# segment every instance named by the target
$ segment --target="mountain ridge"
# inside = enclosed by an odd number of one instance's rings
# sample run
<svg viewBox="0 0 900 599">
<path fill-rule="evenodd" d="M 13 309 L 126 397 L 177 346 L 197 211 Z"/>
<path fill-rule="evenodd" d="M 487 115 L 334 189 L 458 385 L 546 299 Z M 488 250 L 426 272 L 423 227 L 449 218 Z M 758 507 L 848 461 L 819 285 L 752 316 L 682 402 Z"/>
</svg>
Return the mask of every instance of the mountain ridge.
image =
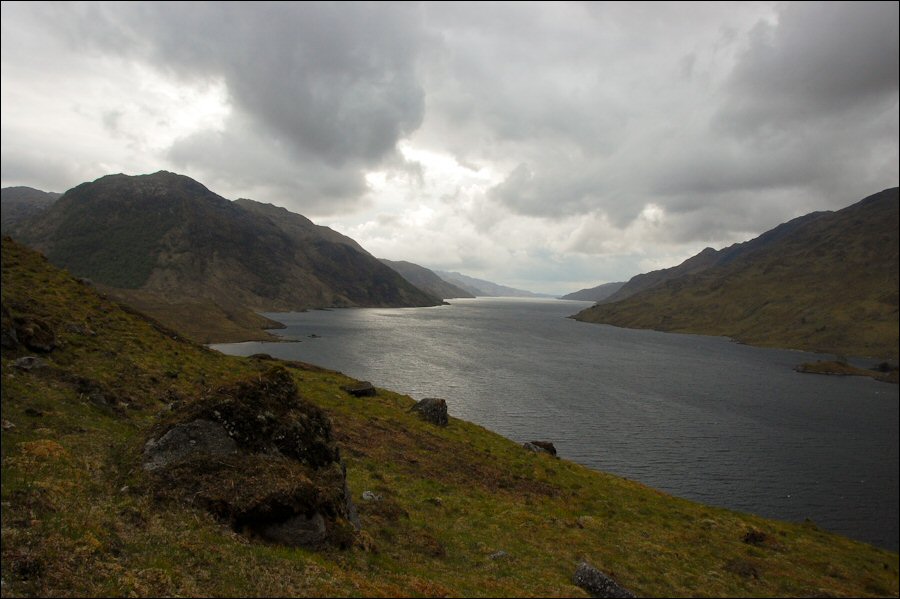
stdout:
<svg viewBox="0 0 900 599">
<path fill-rule="evenodd" d="M 434 272 L 442 279 L 476 296 L 487 297 L 550 297 L 552 296 L 519 289 L 468 276 L 457 272 L 435 270 Z"/>
<path fill-rule="evenodd" d="M 73 187 L 43 213 L 17 227 L 13 233 L 24 242 L 46 253 L 50 261 L 140 304 L 162 321 L 184 310 L 181 326 L 188 328 L 203 304 L 225 312 L 233 323 L 253 321 L 249 312 L 298 310 L 334 307 L 398 307 L 438 305 L 440 300 L 421 291 L 359 247 L 355 241 L 283 209 L 247 200 L 237 203 L 225 199 L 189 177 L 164 171 L 148 175 L 110 175 Z"/>
<path fill-rule="evenodd" d="M 50 207 L 62 194 L 54 192 L 48 192 L 25 186 L 4 187 L 0 192 L 0 206 L 2 206 L 2 216 L 0 216 L 0 234 L 5 235 L 17 225 L 35 216 Z"/>
<path fill-rule="evenodd" d="M 609 282 L 591 288 L 587 288 L 561 296 L 560 299 L 568 300 L 587 301 L 592 301 L 596 302 L 604 300 L 619 291 L 627 282 Z"/>
<path fill-rule="evenodd" d="M 667 280 L 620 300 L 610 298 L 573 316 L 578 320 L 629 327 L 727 336 L 749 344 L 809 350 L 826 353 L 897 359 L 898 346 L 898 188 L 889 188 L 838 211 L 813 213 L 785 223 L 750 241 L 713 254 L 705 250 L 679 267 L 693 261 L 706 267 Z"/>
<path fill-rule="evenodd" d="M 384 259 L 378 259 L 383 263 L 396 271 L 408 281 L 417 287 L 444 300 L 456 298 L 475 298 L 473 294 L 443 279 L 433 271 L 417 264 L 407 261 L 395 261 Z"/>
</svg>

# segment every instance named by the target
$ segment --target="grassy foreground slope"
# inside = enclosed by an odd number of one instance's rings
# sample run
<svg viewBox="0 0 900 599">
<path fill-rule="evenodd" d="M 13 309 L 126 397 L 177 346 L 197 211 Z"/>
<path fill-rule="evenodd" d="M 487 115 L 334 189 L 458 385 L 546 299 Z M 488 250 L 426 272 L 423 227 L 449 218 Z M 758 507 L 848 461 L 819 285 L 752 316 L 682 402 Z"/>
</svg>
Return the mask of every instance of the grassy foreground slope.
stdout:
<svg viewBox="0 0 900 599">
<path fill-rule="evenodd" d="M 698 273 L 675 278 L 614 303 L 598 304 L 575 315 L 577 320 L 634 328 L 728 336 L 750 344 L 897 360 L 900 334 L 898 291 L 900 284 L 900 236 L 898 232 L 898 187 L 882 191 L 842 210 L 796 221 L 803 222 L 764 247 Z"/>
<path fill-rule="evenodd" d="M 299 596 L 584 596 L 571 581 L 577 562 L 584 558 L 639 596 L 898 596 L 898 555 L 805 526 L 781 523 L 679 500 L 630 481 L 525 450 L 517 444 L 470 423 L 451 418 L 448 428 L 431 426 L 409 411 L 412 399 L 381 389 L 376 397 L 353 398 L 340 390 L 350 378 L 297 363 L 285 363 L 303 397 L 328 412 L 343 454 L 362 525 L 351 548 L 313 551 L 270 544 L 243 536 L 198 507 L 157 497 L 141 467 L 141 451 L 150 427 L 176 403 L 190 402 L 234 381 L 257 377 L 272 365 L 270 360 L 228 357 L 181 340 L 171 332 L 108 300 L 34 253 L 4 239 L 2 253 L 3 331 L 19 327 L 18 345 L 5 338 L 2 356 L 2 596 L 168 596 L 172 595 Z M 51 331 L 57 346 L 47 353 L 34 353 L 20 344 L 29 338 L 36 347 Z M 29 370 L 15 366 L 16 359 L 35 354 L 45 363 Z M 365 489 L 381 496 L 380 502 L 360 499 Z"/>
</svg>

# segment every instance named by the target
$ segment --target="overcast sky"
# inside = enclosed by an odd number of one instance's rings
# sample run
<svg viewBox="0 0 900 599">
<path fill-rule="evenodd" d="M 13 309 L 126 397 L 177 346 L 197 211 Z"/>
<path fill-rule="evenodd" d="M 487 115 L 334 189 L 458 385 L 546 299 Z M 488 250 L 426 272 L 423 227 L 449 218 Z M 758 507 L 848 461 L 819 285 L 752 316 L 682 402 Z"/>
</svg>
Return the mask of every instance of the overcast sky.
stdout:
<svg viewBox="0 0 900 599">
<path fill-rule="evenodd" d="M 78 3 L 2 2 L 2 186 L 24 185 L 57 192 L 110 173 L 143 174 L 167 169 L 194 177 L 219 195 L 276 203 L 351 236 L 379 258 L 402 259 L 537 291 L 566 292 L 673 265 L 708 246 L 719 247 L 750 238 L 790 218 L 815 210 L 837 209 L 898 183 L 898 3 L 450 3 L 349 4 L 281 3 Z"/>
</svg>

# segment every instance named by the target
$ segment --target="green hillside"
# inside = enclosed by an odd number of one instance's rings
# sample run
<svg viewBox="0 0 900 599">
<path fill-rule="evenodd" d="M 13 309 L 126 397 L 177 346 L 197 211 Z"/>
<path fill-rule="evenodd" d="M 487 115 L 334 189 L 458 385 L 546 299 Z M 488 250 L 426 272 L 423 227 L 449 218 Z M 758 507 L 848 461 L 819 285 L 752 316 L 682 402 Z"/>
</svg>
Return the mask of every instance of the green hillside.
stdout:
<svg viewBox="0 0 900 599">
<path fill-rule="evenodd" d="M 893 187 L 842 210 L 816 215 L 766 245 L 694 274 L 680 276 L 616 302 L 597 305 L 574 316 L 577 320 L 626 327 L 727 336 L 749 344 L 897 360 L 900 325 L 898 306 L 898 189 Z"/>
<path fill-rule="evenodd" d="M 2 570 L 3 596 L 585 596 L 571 581 L 577 562 L 587 560 L 638 596 L 897 596 L 899 556 L 804 525 L 781 523 L 679 500 L 633 482 L 530 451 L 478 426 L 452 418 L 440 428 L 416 417 L 411 398 L 379 389 L 375 397 L 352 397 L 340 388 L 352 381 L 341 374 L 298 363 L 230 357 L 178 339 L 178 335 L 97 294 L 90 286 L 53 267 L 38 254 L 4 238 L 2 250 Z M 317 550 L 287 546 L 255 536 L 253 522 L 266 515 L 244 508 L 281 501 L 337 505 L 325 489 L 340 489 L 341 469 L 316 465 L 335 459 L 338 448 L 362 529 L 354 532 L 336 511 L 329 518 L 330 541 Z M 145 444 L 176 421 L 187 417 L 230 418 L 232 438 L 255 450 L 204 461 L 204 470 L 186 479 L 179 467 L 149 472 L 141 466 Z M 290 442 L 325 449 L 324 457 L 293 462 L 283 433 L 271 438 L 282 450 L 269 452 L 254 436 L 284 422 L 283 408 L 304 431 L 324 413 L 332 427 L 316 424 L 319 446 L 302 436 Z"/>
<path fill-rule="evenodd" d="M 330 307 L 399 307 L 440 305 L 440 300 L 418 289 L 363 250 L 352 240 L 285 210 L 247 200 L 231 202 L 215 194 L 194 179 L 168 172 L 138 176 L 110 175 L 69 190 L 49 209 L 15 229 L 13 237 L 46 253 L 52 263 L 107 288 L 109 292 L 138 306 L 198 341 L 224 341 L 237 337 L 265 336 L 258 327 L 272 323 L 253 315 L 253 311 L 285 311 Z M 212 326 L 204 335 L 197 326 L 199 320 Z"/>
</svg>

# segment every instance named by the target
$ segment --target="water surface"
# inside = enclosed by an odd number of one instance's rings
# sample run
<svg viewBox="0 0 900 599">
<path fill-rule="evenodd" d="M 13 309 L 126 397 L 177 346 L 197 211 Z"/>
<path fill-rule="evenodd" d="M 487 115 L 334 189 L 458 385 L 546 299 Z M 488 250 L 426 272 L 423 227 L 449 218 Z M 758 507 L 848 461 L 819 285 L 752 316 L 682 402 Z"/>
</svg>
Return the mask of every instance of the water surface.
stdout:
<svg viewBox="0 0 900 599">
<path fill-rule="evenodd" d="M 288 325 L 279 333 L 301 341 L 294 343 L 251 343 L 215 345 L 221 351 L 242 356 L 262 352 L 281 358 L 311 362 L 419 398 L 433 396 L 446 398 L 451 415 L 474 422 L 517 441 L 550 440 L 564 458 L 635 480 L 687 499 L 796 522 L 809 518 L 825 529 L 898 551 L 898 386 L 859 377 L 833 377 L 794 373 L 793 365 L 824 357 L 803 352 L 754 348 L 716 337 L 670 334 L 581 323 L 565 318 L 591 303 L 553 300 L 480 298 L 451 301 L 451 306 L 404 309 L 354 309 L 266 315 Z"/>
</svg>

